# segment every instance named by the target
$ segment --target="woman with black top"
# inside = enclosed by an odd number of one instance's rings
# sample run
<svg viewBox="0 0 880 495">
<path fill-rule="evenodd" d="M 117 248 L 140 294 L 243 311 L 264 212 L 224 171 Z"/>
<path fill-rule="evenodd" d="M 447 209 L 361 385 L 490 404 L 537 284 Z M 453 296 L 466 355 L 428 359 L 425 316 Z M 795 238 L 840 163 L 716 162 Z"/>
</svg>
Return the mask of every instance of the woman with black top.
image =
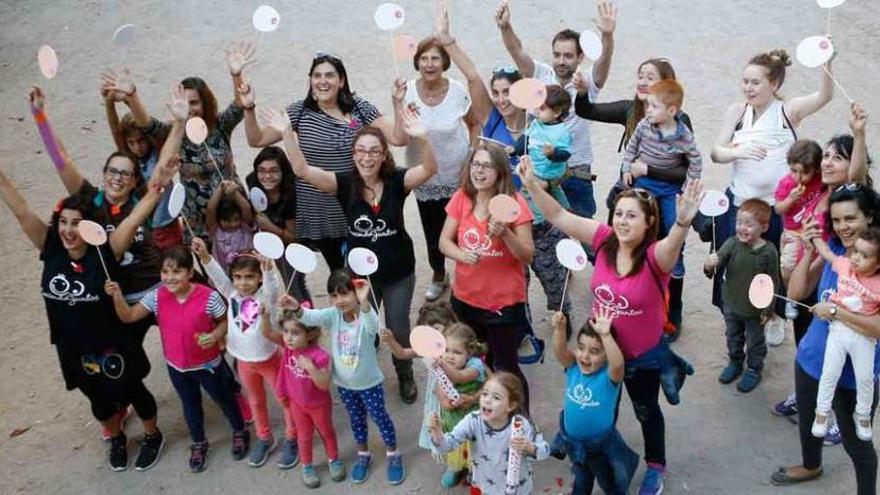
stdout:
<svg viewBox="0 0 880 495">
<path fill-rule="evenodd" d="M 110 466 L 115 471 L 126 470 L 129 464 L 126 437 L 116 416 L 118 411 L 131 404 L 142 421 L 145 434 L 135 466 L 139 470 L 149 469 L 157 462 L 164 440 L 156 424 L 157 402 L 142 382 L 150 370 L 150 364 L 139 339 L 131 332 L 127 332 L 113 311 L 111 302 L 102 289 L 106 280 L 105 269 L 115 278 L 120 274 L 120 262 L 132 243 L 140 225 L 147 220 L 160 198 L 161 184 L 168 183 L 177 166 L 168 166 L 168 155 L 162 157 L 144 197 L 108 237 L 108 242 L 97 248 L 87 244 L 79 234 L 78 227 L 81 220 L 96 220 L 93 198 L 82 195 L 69 196 L 58 203 L 47 225 L 28 206 L 11 181 L 0 171 L 0 197 L 13 213 L 32 244 L 39 249 L 43 268 L 41 279 L 41 292 L 45 302 L 50 332 L 50 341 L 56 349 L 67 390 L 79 389 L 89 400 L 93 416 L 111 433 L 112 441 L 109 457 Z"/>
<path fill-rule="evenodd" d="M 636 91 L 635 96 L 631 99 L 605 103 L 594 103 L 590 101 L 585 83 L 579 89 L 579 93 L 575 100 L 575 113 L 585 119 L 601 122 L 621 124 L 625 127 L 618 146 L 618 153 L 624 149 L 639 122 L 645 117 L 645 109 L 650 86 L 661 80 L 676 79 L 674 68 L 668 60 L 661 58 L 652 58 L 644 61 L 638 66 Z M 682 161 L 682 166 L 671 169 L 662 169 L 649 166 L 640 161 L 635 161 L 632 167 L 633 178 L 646 176 L 668 182 L 681 184 L 685 183 L 688 167 L 687 161 Z M 681 327 L 683 308 L 682 299 L 683 277 L 672 276 L 669 282 L 669 311 L 668 320 L 675 325 L 675 333 L 669 336 L 672 341 L 677 337 Z M 613 215 L 615 198 L 624 186 L 620 180 L 611 190 L 606 200 L 609 211 L 609 225 Z M 693 131 L 691 120 L 685 112 L 681 112 L 681 119 L 689 129 Z M 665 237 L 665 233 L 661 232 L 660 238 Z"/>
<path fill-rule="evenodd" d="M 325 193 L 334 194 L 345 215 L 348 248 L 363 247 L 375 252 L 379 260 L 378 271 L 370 277 L 378 304 L 385 302 L 385 323 L 402 346 L 409 347 L 410 320 L 409 316 L 415 282 L 415 256 L 412 241 L 405 228 L 404 205 L 407 196 L 414 188 L 430 179 L 438 170 L 432 147 L 427 140 L 424 125 L 413 111 L 405 110 L 406 132 L 424 146 L 424 163 L 409 169 L 397 169 L 383 131 L 369 125 L 360 130 L 353 139 L 352 152 L 355 164 L 354 170 L 334 173 L 308 164 L 300 150 L 298 138 L 283 115 L 277 112 L 271 112 L 273 117 L 269 125 L 282 134 L 296 175 Z M 417 390 L 413 377 L 411 360 L 394 360 L 402 400 L 410 405 L 416 400 Z"/>
</svg>

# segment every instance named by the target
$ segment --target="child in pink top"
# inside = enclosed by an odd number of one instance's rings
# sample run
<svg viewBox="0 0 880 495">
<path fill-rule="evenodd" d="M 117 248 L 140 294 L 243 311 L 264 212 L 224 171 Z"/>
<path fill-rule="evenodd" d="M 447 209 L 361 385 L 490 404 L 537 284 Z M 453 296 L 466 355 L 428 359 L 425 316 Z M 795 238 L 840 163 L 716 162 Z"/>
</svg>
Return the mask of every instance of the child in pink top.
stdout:
<svg viewBox="0 0 880 495">
<path fill-rule="evenodd" d="M 787 160 L 790 172 L 779 181 L 775 194 L 776 202 L 774 206 L 776 213 L 782 216 L 784 229 L 780 240 L 780 260 L 783 280 L 787 283 L 791 273 L 803 254 L 803 246 L 799 239 L 803 220 L 809 216 L 814 205 L 821 198 L 824 188 L 819 169 L 822 158 L 822 148 L 813 140 L 797 140 L 790 148 L 787 154 Z"/>
<path fill-rule="evenodd" d="M 253 238 L 255 225 L 250 203 L 236 182 L 224 180 L 214 192 L 206 205 L 206 226 L 209 233 L 212 246 L 212 255 L 224 270 L 228 270 L 236 255 L 241 252 L 250 251 L 253 247 Z"/>
<path fill-rule="evenodd" d="M 873 369 L 877 340 L 860 333 L 838 318 L 839 309 L 861 315 L 877 315 L 880 311 L 880 228 L 871 227 L 861 234 L 854 244 L 849 257 L 835 255 L 824 241 L 817 238 L 812 240 L 816 249 L 823 259 L 831 263 L 833 271 L 838 274 L 837 292 L 830 296 L 830 301 L 836 305 L 832 307 L 830 327 L 825 351 L 824 360 L 817 396 L 816 414 L 812 429 L 813 436 L 824 437 L 827 433 L 829 416 L 837 384 L 847 358 L 851 359 L 856 381 L 856 434 L 862 441 L 870 441 L 873 436 L 871 425 L 871 409 L 874 391 Z"/>
<path fill-rule="evenodd" d="M 282 358 L 276 382 L 278 394 L 289 400 L 289 413 L 296 425 L 298 446 L 303 465 L 302 479 L 307 488 L 315 488 L 321 485 L 313 464 L 312 442 L 316 428 L 324 443 L 332 480 L 338 482 L 345 480 L 345 466 L 339 458 L 336 434 L 332 421 L 332 402 L 329 390 L 331 379 L 331 356 L 317 344 L 322 332 L 319 327 L 306 326 L 297 320 L 293 311 L 285 311 L 281 321 L 283 335 L 273 331 L 267 309 L 263 308 L 264 316 L 261 323 L 262 334 L 282 347 Z"/>
</svg>

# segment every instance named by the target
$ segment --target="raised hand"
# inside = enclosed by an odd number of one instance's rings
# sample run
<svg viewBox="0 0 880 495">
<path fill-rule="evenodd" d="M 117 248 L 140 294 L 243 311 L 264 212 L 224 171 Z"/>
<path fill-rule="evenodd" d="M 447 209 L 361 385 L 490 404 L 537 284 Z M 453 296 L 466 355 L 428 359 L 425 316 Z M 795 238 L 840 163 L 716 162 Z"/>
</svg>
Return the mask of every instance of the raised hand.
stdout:
<svg viewBox="0 0 880 495">
<path fill-rule="evenodd" d="M 560 311 L 556 311 L 553 315 L 551 319 L 551 325 L 554 331 L 564 331 L 566 327 L 566 316 Z"/>
<path fill-rule="evenodd" d="M 402 104 L 407 92 L 406 78 L 400 77 L 393 82 L 392 91 L 392 100 L 395 105 Z"/>
<path fill-rule="evenodd" d="M 597 13 L 598 17 L 593 19 L 593 21 L 597 29 L 603 34 L 613 34 L 616 27 L 617 15 L 617 8 L 610 0 L 601 0 L 597 6 Z"/>
<path fill-rule="evenodd" d="M 238 86 L 237 90 L 239 97 L 241 103 L 243 107 L 248 108 L 252 108 L 255 104 L 255 93 L 252 87 L 249 83 L 243 83 Z"/>
<path fill-rule="evenodd" d="M 256 51 L 256 45 L 252 43 L 234 42 L 225 50 L 226 63 L 231 75 L 236 76 L 240 75 L 244 67 L 252 64 L 257 61 L 255 57 Z"/>
<path fill-rule="evenodd" d="M 190 112 L 189 103 L 187 102 L 185 90 L 182 85 L 177 85 L 172 91 L 170 100 L 166 105 L 175 121 L 180 122 L 184 122 L 188 119 Z"/>
<path fill-rule="evenodd" d="M 272 271 L 275 267 L 274 260 L 273 260 L 258 253 L 254 253 L 253 256 L 260 262 L 261 268 L 263 272 L 267 272 Z"/>
<path fill-rule="evenodd" d="M 274 129 L 283 134 L 290 129 L 290 120 L 284 112 L 271 108 L 260 108 L 260 116 L 266 126 Z"/>
<path fill-rule="evenodd" d="M 123 67 L 118 73 L 111 69 L 108 69 L 100 75 L 102 83 L 102 89 L 120 93 L 123 97 L 132 95 L 136 89 L 134 81 L 128 68 Z"/>
<path fill-rule="evenodd" d="M 417 110 L 407 107 L 402 110 L 403 119 L 404 121 L 404 129 L 409 136 L 417 138 L 425 137 L 427 133 L 425 125 Z"/>
<path fill-rule="evenodd" d="M 147 186 L 153 189 L 159 191 L 168 185 L 179 171 L 181 163 L 180 156 L 176 154 L 170 156 L 166 161 L 158 163 L 159 164 L 152 174 Z"/>
<path fill-rule="evenodd" d="M 510 16 L 511 16 L 509 4 L 507 0 L 502 0 L 500 4 L 495 13 L 495 18 L 497 26 L 501 29 L 510 28 Z"/>
<path fill-rule="evenodd" d="M 608 305 L 599 305 L 597 310 L 594 311 L 591 321 L 593 328 L 599 336 L 609 335 L 611 330 L 611 324 L 615 316 L 613 311 Z"/>
<path fill-rule="evenodd" d="M 284 294 L 279 298 L 278 305 L 279 309 L 284 309 L 296 311 L 299 310 L 300 306 L 299 302 L 289 294 Z"/>
<path fill-rule="evenodd" d="M 364 279 L 356 279 L 354 281 L 355 291 L 358 301 L 362 303 L 368 300 L 368 296 L 370 291 L 370 284 L 368 280 Z"/>
<path fill-rule="evenodd" d="M 450 23 L 448 7 L 445 1 L 442 1 L 436 22 L 436 35 L 442 45 L 447 45 L 454 42 L 454 38 L 451 34 L 450 29 Z"/>
<path fill-rule="evenodd" d="M 28 94 L 29 100 L 33 109 L 37 111 L 41 112 L 45 110 L 45 96 L 43 92 L 40 87 L 36 86 L 32 86 Z"/>
<path fill-rule="evenodd" d="M 196 255 L 203 264 L 209 263 L 211 259 L 211 255 L 207 248 L 206 244 L 203 239 L 197 237 L 193 237 L 191 241 L 191 249 Z"/>
<path fill-rule="evenodd" d="M 849 122 L 850 127 L 854 134 L 864 134 L 868 115 L 860 105 L 856 102 L 854 102 L 851 107 L 851 116 Z"/>
<path fill-rule="evenodd" d="M 688 181 L 682 194 L 678 195 L 676 205 L 676 223 L 689 225 L 699 211 L 699 207 L 703 194 L 703 188 L 700 179 L 693 179 Z"/>
<path fill-rule="evenodd" d="M 581 71 L 576 71 L 572 77 L 572 82 L 577 91 L 578 95 L 584 95 L 588 93 L 589 87 L 588 81 Z"/>
</svg>

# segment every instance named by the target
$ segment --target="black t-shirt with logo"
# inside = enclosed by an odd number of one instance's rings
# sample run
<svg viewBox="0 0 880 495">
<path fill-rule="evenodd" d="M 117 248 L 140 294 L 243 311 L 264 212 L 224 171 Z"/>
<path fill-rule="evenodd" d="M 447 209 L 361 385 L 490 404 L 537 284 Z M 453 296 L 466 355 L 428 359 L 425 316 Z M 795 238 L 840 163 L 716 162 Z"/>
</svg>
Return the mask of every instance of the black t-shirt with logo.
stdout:
<svg viewBox="0 0 880 495">
<path fill-rule="evenodd" d="M 415 272 L 415 258 L 413 244 L 405 228 L 404 213 L 405 200 L 409 193 L 404 186 L 404 177 L 407 170 L 397 169 L 385 183 L 378 207 L 374 209 L 362 196 L 356 196 L 353 187 L 353 175 L 355 171 L 336 173 L 337 185 L 336 196 L 346 215 L 348 232 L 347 239 L 349 249 L 360 247 L 371 249 L 377 256 L 379 261 L 378 271 L 370 278 L 377 283 L 393 283 Z"/>
<path fill-rule="evenodd" d="M 132 333 L 118 320 L 111 298 L 103 291 L 106 278 L 98 253 L 98 248 L 90 246 L 83 257 L 77 260 L 71 259 L 55 230 L 50 228 L 40 258 L 43 263 L 41 290 L 45 304 L 49 325 L 51 342 L 56 348 L 67 390 L 79 387 L 86 380 L 106 380 L 112 383 L 143 379 L 149 371 L 149 363 L 143 348 Z M 89 374 L 83 363 L 88 362 L 100 366 L 106 357 L 114 355 L 121 356 L 124 367 L 121 377 L 111 380 L 102 370 Z M 120 268 L 108 243 L 99 247 L 112 278 L 116 278 Z"/>
</svg>

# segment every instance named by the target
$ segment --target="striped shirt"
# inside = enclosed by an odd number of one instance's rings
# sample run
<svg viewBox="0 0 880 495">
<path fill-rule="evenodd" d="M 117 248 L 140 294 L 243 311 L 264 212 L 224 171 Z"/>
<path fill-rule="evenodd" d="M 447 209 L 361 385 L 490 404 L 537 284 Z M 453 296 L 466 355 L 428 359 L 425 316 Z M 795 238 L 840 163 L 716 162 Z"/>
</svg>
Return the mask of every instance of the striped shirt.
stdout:
<svg viewBox="0 0 880 495">
<path fill-rule="evenodd" d="M 223 318 L 226 312 L 226 306 L 220 294 L 216 291 L 212 291 L 209 297 L 205 310 L 207 314 L 215 319 Z M 140 304 L 144 306 L 149 312 L 156 314 L 158 306 L 158 289 L 153 289 L 146 293 L 140 301 Z"/>
<path fill-rule="evenodd" d="M 693 134 L 678 116 L 676 117 L 677 127 L 674 135 L 664 136 L 657 127 L 649 122 L 647 117 L 641 120 L 637 126 L 627 145 L 624 155 L 621 170 L 630 173 L 632 164 L 637 158 L 649 166 L 661 169 L 670 169 L 680 166 L 686 160 L 688 166 L 687 175 L 689 179 L 699 179 L 702 171 L 702 160 L 700 152 L 696 145 Z"/>
<path fill-rule="evenodd" d="M 593 162 L 590 133 L 590 121 L 582 118 L 576 114 L 574 105 L 577 95 L 577 89 L 570 80 L 563 88 L 569 93 L 572 103 L 570 110 L 564 121 L 572 137 L 571 156 L 568 161 L 570 170 L 582 167 L 589 167 Z M 547 64 L 534 60 L 534 77 L 546 85 L 561 84 L 553 68 Z M 590 101 L 594 101 L 598 98 L 599 89 L 596 85 L 590 72 L 580 71 L 588 83 L 588 90 L 587 94 Z"/>
<path fill-rule="evenodd" d="M 355 96 L 355 103 L 351 115 L 351 121 L 343 122 L 320 111 L 314 111 L 304 106 L 303 100 L 291 104 L 286 110 L 293 130 L 298 133 L 300 147 L 309 165 L 331 172 L 345 172 L 354 169 L 352 148 L 355 135 L 363 127 L 372 123 L 382 115 L 371 103 Z M 332 238 L 345 238 L 347 234 L 347 221 L 340 205 L 334 196 L 322 192 L 303 180 L 296 178 L 296 237 L 313 240 Z"/>
</svg>

